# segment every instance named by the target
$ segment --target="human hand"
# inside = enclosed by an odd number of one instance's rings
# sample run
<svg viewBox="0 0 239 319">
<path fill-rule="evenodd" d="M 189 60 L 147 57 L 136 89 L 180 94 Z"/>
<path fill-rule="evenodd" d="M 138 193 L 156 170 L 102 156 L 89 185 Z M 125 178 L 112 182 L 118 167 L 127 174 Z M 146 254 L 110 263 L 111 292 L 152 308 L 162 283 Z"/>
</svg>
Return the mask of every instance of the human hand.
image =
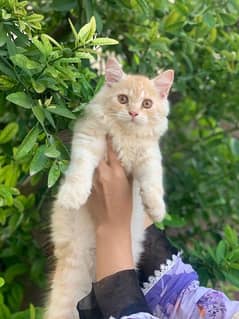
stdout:
<svg viewBox="0 0 239 319">
<path fill-rule="evenodd" d="M 132 180 L 126 176 L 125 171 L 113 150 L 111 142 L 108 138 L 107 143 L 107 153 L 108 161 L 102 160 L 97 168 L 94 176 L 92 193 L 88 201 L 88 207 L 93 217 L 96 229 L 96 233 L 100 229 L 111 229 L 113 232 L 118 231 L 130 231 L 131 220 L 133 204 L 132 193 Z"/>
<path fill-rule="evenodd" d="M 96 230 L 96 279 L 99 280 L 107 276 L 122 270 L 134 268 L 132 253 L 131 234 L 130 230 L 132 211 L 132 182 L 128 179 L 124 170 L 112 149 L 111 143 L 108 139 L 107 146 L 108 163 L 103 159 L 96 170 L 94 177 L 92 193 L 87 204 L 94 221 Z"/>
</svg>

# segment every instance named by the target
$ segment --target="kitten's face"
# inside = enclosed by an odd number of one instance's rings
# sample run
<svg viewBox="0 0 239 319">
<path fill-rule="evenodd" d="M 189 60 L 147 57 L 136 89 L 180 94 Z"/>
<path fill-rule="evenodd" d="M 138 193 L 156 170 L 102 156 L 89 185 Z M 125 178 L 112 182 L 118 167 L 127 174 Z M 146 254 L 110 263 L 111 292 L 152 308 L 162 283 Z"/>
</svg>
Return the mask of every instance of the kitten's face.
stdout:
<svg viewBox="0 0 239 319">
<path fill-rule="evenodd" d="M 108 114 L 114 121 L 119 123 L 122 126 L 138 129 L 142 126 L 142 129 L 151 128 L 162 125 L 162 131 L 167 130 L 167 116 L 169 112 L 169 108 L 167 98 L 169 90 L 173 82 L 173 71 L 171 70 L 162 73 L 154 79 L 150 79 L 144 76 L 136 75 L 128 75 L 124 74 L 121 67 L 115 59 L 109 59 L 106 66 L 106 95 L 105 108 Z"/>
<path fill-rule="evenodd" d="M 123 123 L 133 126 L 157 125 L 161 118 L 165 118 L 169 112 L 167 103 L 163 103 L 153 82 L 146 77 L 134 75 L 128 75 L 113 85 L 108 90 L 107 105 L 107 109 L 111 117 L 112 117 Z"/>
</svg>

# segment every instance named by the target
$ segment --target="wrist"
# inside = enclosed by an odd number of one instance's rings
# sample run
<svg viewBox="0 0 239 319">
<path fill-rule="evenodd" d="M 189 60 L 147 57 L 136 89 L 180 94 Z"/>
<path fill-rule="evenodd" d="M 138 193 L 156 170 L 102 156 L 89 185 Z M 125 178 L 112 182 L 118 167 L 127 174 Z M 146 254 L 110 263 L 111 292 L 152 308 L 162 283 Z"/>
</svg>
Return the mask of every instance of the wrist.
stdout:
<svg viewBox="0 0 239 319">
<path fill-rule="evenodd" d="M 109 239 L 124 238 L 131 240 L 131 230 L 130 225 L 125 225 L 127 226 L 120 225 L 114 226 L 110 224 L 103 224 L 96 227 L 96 237 L 104 237 L 106 240 L 107 236 Z"/>
<path fill-rule="evenodd" d="M 129 229 L 109 227 L 109 225 L 101 225 L 101 227 L 98 227 L 96 234 L 96 279 L 99 280 L 107 276 L 115 273 L 122 270 L 135 268 L 134 267 L 132 252 L 131 234 Z"/>
</svg>

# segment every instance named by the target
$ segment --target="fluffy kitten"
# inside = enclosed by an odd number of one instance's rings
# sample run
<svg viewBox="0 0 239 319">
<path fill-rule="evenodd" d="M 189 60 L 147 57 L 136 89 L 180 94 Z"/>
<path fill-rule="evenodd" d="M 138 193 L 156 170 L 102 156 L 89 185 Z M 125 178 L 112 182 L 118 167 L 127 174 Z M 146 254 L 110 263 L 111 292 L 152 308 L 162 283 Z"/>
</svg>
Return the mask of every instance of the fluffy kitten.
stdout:
<svg viewBox="0 0 239 319">
<path fill-rule="evenodd" d="M 110 58 L 106 65 L 106 82 L 104 86 L 86 108 L 86 116 L 76 122 L 72 144 L 71 161 L 64 180 L 59 190 L 52 217 L 52 238 L 55 246 L 56 268 L 54 274 L 45 319 L 79 319 L 76 309 L 77 302 L 91 290 L 91 284 L 95 277 L 95 242 L 94 229 L 90 214 L 87 210 L 86 202 L 91 190 L 93 173 L 99 162 L 104 156 L 106 146 L 105 137 L 108 133 L 112 138 L 113 146 L 127 173 L 131 173 L 134 177 L 133 192 L 134 205 L 131 230 L 132 234 L 134 260 L 136 264 L 142 251 L 144 210 L 156 221 L 161 221 L 165 214 L 165 206 L 163 198 L 161 155 L 158 143 L 160 137 L 167 130 L 169 108 L 167 97 L 173 81 L 174 72 L 170 70 L 164 72 L 151 80 L 144 76 L 136 75 L 126 75 L 116 60 Z"/>
</svg>

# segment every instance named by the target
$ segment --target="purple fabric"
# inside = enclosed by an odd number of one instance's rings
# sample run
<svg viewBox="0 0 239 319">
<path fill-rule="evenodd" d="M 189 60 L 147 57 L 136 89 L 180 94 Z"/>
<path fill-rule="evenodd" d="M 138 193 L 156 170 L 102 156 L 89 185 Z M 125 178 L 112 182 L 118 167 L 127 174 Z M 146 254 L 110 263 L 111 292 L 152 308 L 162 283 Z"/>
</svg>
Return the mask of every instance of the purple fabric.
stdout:
<svg viewBox="0 0 239 319">
<path fill-rule="evenodd" d="M 148 313 L 143 313 L 143 312 L 128 316 L 125 316 L 120 319 L 206 319 L 239 319 L 239 301 L 231 301 L 221 292 L 212 289 L 199 286 L 197 275 L 191 266 L 187 264 L 184 264 L 179 255 L 177 256 L 173 256 L 173 263 L 168 262 L 166 266 L 162 266 L 160 271 L 156 272 L 156 277 L 150 277 L 148 282 L 143 290 L 147 303 L 152 311 L 152 315 Z"/>
<path fill-rule="evenodd" d="M 154 316 L 152 319 L 156 318 L 165 319 L 239 319 L 239 301 L 231 301 L 221 292 L 216 291 L 212 289 L 199 286 L 198 277 L 196 273 L 189 264 L 184 264 L 179 255 L 177 256 L 173 256 L 173 263 L 163 267 L 161 272 L 158 276 L 151 278 L 150 282 L 144 292 L 146 300 Z M 133 315 L 132 319 L 141 318 Z"/>
<path fill-rule="evenodd" d="M 185 273 L 174 275 L 165 275 L 155 284 L 154 288 L 149 291 L 145 297 L 148 304 L 151 310 L 153 310 L 157 304 L 160 304 L 164 313 L 166 313 L 166 308 L 168 304 L 175 305 L 178 298 L 183 289 L 187 287 L 193 280 L 197 280 L 198 276 L 196 272 L 190 273 Z"/>
<path fill-rule="evenodd" d="M 133 315 L 121 317 L 121 319 L 159 319 L 155 317 L 148 313 L 146 313 L 140 312 L 142 313 L 138 313 Z M 110 317 L 110 319 L 115 319 L 112 317 Z"/>
<path fill-rule="evenodd" d="M 221 292 L 215 291 L 210 291 L 204 295 L 198 302 L 197 305 L 202 315 L 206 315 L 209 317 L 207 318 L 217 319 L 224 318 L 226 313 L 226 306 L 225 301 Z"/>
</svg>

